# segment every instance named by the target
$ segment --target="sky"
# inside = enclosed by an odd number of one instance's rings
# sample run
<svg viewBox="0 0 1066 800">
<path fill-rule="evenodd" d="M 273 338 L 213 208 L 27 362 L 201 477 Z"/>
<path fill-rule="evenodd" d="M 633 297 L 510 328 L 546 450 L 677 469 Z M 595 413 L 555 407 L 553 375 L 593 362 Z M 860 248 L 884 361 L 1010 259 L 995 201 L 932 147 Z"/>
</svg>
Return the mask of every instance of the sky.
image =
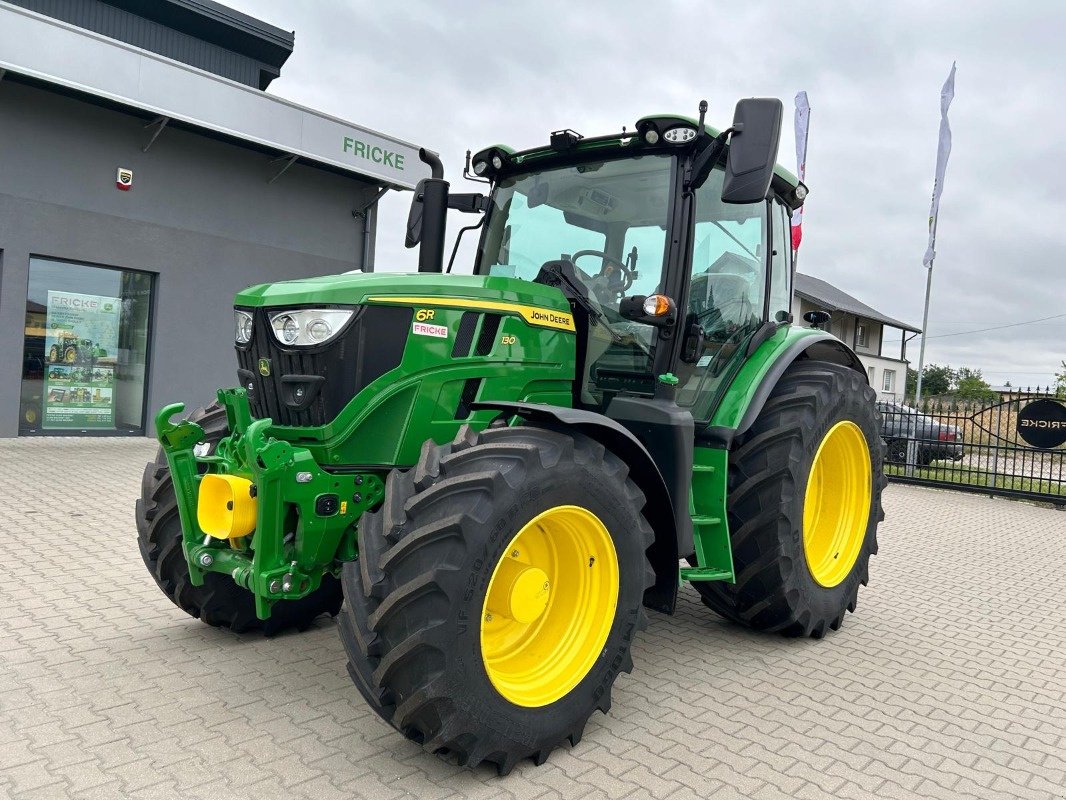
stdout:
<svg viewBox="0 0 1066 800">
<path fill-rule="evenodd" d="M 522 149 L 546 143 L 551 130 L 572 128 L 587 136 L 615 132 L 650 113 L 696 114 L 700 99 L 709 101 L 708 122 L 726 128 L 737 98 L 779 96 L 787 108 L 779 161 L 796 170 L 791 118 L 795 92 L 807 91 L 811 110 L 806 182 L 810 188 L 797 267 L 838 287 L 888 315 L 921 327 L 926 274 L 921 262 L 925 249 L 939 125 L 940 91 L 953 62 L 957 62 L 956 93 L 950 113 L 953 143 L 941 205 L 929 317 L 926 362 L 981 369 L 989 383 L 1022 386 L 1051 383 L 1066 353 L 1066 195 L 1060 189 L 1066 153 L 1066 114 L 1061 85 L 1066 73 L 1066 2 L 928 2 L 709 2 L 705 0 L 511 3 L 440 0 L 376 3 L 363 0 L 224 0 L 228 5 L 295 33 L 295 50 L 269 92 L 439 152 L 454 191 L 479 191 L 461 178 L 465 151 L 500 142 Z M 380 203 L 376 270 L 414 270 L 416 251 L 403 250 L 403 229 L 411 194 L 390 192 Z M 898 352 L 899 335 L 887 330 L 885 354 Z M 472 259 L 464 247 L 456 271 L 469 272 Z M 919 361 L 917 339 L 907 349 L 913 367 Z M 449 240 L 462 224 L 458 217 L 449 224 Z"/>
</svg>

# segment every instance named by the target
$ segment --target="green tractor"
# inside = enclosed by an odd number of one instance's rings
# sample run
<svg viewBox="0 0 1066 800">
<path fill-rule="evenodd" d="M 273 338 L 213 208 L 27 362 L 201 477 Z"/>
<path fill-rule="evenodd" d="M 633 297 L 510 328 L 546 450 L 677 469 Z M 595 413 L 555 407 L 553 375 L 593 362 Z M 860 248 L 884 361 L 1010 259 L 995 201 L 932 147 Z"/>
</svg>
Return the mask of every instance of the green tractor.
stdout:
<svg viewBox="0 0 1066 800">
<path fill-rule="evenodd" d="M 75 333 L 59 329 L 56 334 L 56 340 L 50 347 L 48 357 L 48 363 L 58 363 L 70 365 L 84 363 L 92 364 L 98 359 L 107 358 L 107 350 L 97 345 L 91 340 L 78 337 Z"/>
<path fill-rule="evenodd" d="M 55 333 L 56 340 L 51 346 L 49 350 L 48 363 L 55 363 L 72 364 L 77 363 L 79 356 L 79 339 L 75 333 L 64 330 L 60 330 Z"/>
<path fill-rule="evenodd" d="M 853 611 L 875 546 L 883 479 L 875 397 L 856 354 L 822 329 L 793 325 L 790 217 L 808 190 L 775 163 L 783 110 L 778 99 L 741 100 L 730 128 L 719 133 L 700 118 L 646 116 L 630 131 L 588 139 L 568 130 L 552 133 L 549 145 L 522 152 L 495 145 L 474 155 L 472 174 L 488 184 L 489 194 L 451 194 L 436 155 L 421 153 L 434 175 L 418 185 L 409 220 L 406 244 L 420 247 L 418 274 L 348 274 L 255 286 L 236 295 L 235 314 L 239 387 L 218 391 L 218 403 L 175 423 L 182 404 L 167 405 L 156 417 L 161 456 L 147 467 L 136 515 L 142 557 L 162 591 L 187 614 L 233 631 L 304 629 L 320 614 L 338 615 L 350 676 L 379 717 L 430 752 L 450 752 L 463 766 L 492 762 L 503 775 L 524 758 L 540 763 L 564 740 L 576 745 L 593 710 L 608 711 L 616 675 L 632 668 L 630 646 L 646 622 L 645 608 L 672 614 L 681 582 L 690 582 L 710 609 L 742 626 L 793 636 L 820 638 Z M 480 237 L 472 276 L 442 271 L 447 209 L 479 214 Z"/>
</svg>

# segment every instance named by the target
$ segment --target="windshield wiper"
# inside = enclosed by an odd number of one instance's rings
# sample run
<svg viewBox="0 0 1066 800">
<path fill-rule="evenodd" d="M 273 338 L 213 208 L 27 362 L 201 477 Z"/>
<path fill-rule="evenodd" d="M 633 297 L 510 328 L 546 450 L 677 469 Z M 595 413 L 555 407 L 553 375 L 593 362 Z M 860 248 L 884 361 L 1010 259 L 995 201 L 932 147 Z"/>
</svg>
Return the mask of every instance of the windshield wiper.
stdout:
<svg viewBox="0 0 1066 800">
<path fill-rule="evenodd" d="M 600 323 L 603 315 L 589 300 L 586 287 L 576 277 L 574 265 L 570 260 L 555 260 L 546 262 L 541 268 L 534 282 L 559 288 L 563 291 L 564 295 L 578 304 L 588 313 L 590 323 L 594 326 Z"/>
</svg>

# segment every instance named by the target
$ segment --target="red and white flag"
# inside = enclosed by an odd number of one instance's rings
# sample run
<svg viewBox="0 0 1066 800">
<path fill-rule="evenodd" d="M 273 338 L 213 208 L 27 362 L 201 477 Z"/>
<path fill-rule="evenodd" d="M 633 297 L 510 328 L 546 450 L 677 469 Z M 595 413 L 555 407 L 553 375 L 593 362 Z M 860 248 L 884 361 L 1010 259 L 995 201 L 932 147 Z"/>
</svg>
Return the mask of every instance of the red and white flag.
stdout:
<svg viewBox="0 0 1066 800">
<path fill-rule="evenodd" d="M 806 92 L 802 91 L 795 96 L 795 133 L 797 164 L 797 176 L 802 183 L 805 179 L 805 168 L 809 119 L 810 109 Z M 791 237 L 793 251 L 798 250 L 802 239 L 802 228 L 803 206 L 794 211 L 792 218 Z"/>
<path fill-rule="evenodd" d="M 936 226 L 947 163 L 951 150 L 952 137 L 947 114 L 954 96 L 954 90 L 956 66 L 954 61 L 951 70 L 941 92 L 941 117 L 935 178 L 929 218 L 929 239 L 926 253 L 923 258 L 923 265 L 927 268 L 931 268 L 935 255 Z"/>
</svg>

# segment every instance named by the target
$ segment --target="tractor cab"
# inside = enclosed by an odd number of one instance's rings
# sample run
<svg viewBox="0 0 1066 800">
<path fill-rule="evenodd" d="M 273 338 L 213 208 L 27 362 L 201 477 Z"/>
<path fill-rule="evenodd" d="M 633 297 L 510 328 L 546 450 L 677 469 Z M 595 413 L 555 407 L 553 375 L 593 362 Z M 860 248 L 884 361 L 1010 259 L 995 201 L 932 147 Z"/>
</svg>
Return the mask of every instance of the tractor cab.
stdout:
<svg viewBox="0 0 1066 800">
<path fill-rule="evenodd" d="M 790 217 L 807 193 L 795 177 L 774 165 L 781 113 L 779 100 L 741 100 L 733 127 L 721 133 L 693 119 L 673 116 L 645 117 L 631 131 L 587 140 L 572 131 L 554 132 L 549 146 L 518 153 L 500 145 L 484 149 L 472 157 L 473 177 L 490 181 L 491 195 L 447 195 L 447 207 L 485 212 L 474 270 L 477 275 L 513 278 L 556 286 L 567 296 L 577 320 L 578 360 L 573 405 L 605 414 L 618 394 L 653 397 L 660 375 L 676 376 L 676 402 L 706 426 L 717 406 L 720 390 L 739 366 L 752 339 L 767 336 L 790 321 L 791 279 Z M 414 218 L 432 213 L 420 206 L 426 193 L 416 192 Z"/>
</svg>

